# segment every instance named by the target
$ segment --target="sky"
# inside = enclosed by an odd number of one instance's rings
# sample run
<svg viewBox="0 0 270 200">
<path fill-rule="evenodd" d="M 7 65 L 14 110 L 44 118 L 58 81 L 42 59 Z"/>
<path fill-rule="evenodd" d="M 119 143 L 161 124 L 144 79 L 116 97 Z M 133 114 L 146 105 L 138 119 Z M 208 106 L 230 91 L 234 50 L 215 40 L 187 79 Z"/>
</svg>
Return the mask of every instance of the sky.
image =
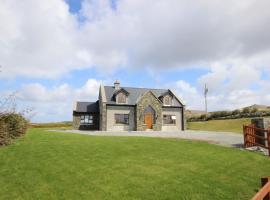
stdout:
<svg viewBox="0 0 270 200">
<path fill-rule="evenodd" d="M 0 94 L 2 99 L 15 91 L 19 109 L 33 108 L 35 113 L 30 120 L 34 122 L 48 122 L 72 120 L 72 109 L 74 101 L 97 101 L 99 84 L 112 85 L 117 78 L 123 86 L 172 89 L 185 104 L 187 109 L 204 110 L 204 85 L 207 84 L 209 91 L 208 95 L 209 111 L 224 110 L 230 110 L 256 104 L 270 105 L 270 14 L 269 10 L 270 0 L 231 0 L 223 1 L 201 0 L 60 0 L 1 0 L 0 7 Z"/>
</svg>

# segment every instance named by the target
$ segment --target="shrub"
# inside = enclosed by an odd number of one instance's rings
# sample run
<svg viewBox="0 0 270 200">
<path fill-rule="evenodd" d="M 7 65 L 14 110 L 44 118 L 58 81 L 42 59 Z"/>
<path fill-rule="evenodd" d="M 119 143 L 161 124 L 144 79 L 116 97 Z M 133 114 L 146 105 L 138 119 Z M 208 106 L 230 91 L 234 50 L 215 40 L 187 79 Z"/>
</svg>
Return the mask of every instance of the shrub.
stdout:
<svg viewBox="0 0 270 200">
<path fill-rule="evenodd" d="M 5 122 L 4 124 L 4 121 L 0 119 L 0 145 L 6 145 L 10 143 L 10 139 L 7 126 Z"/>
<path fill-rule="evenodd" d="M 27 130 L 28 122 L 21 114 L 13 113 L 6 113 L 0 116 L 0 145 L 5 145 L 9 143 L 10 143 L 10 139 L 13 139 L 25 134 Z"/>
<path fill-rule="evenodd" d="M 258 112 L 258 108 L 254 108 L 256 107 L 252 108 L 250 112 L 253 113 L 257 113 Z"/>
<path fill-rule="evenodd" d="M 5 121 L 8 126 L 8 130 L 11 138 L 15 138 L 25 134 L 27 129 L 28 122 L 27 121 L 22 115 L 14 113 L 10 113 L 12 114 L 5 115 L 4 118 Z"/>
<path fill-rule="evenodd" d="M 232 115 L 238 115 L 242 112 L 238 109 L 232 111 Z"/>
</svg>

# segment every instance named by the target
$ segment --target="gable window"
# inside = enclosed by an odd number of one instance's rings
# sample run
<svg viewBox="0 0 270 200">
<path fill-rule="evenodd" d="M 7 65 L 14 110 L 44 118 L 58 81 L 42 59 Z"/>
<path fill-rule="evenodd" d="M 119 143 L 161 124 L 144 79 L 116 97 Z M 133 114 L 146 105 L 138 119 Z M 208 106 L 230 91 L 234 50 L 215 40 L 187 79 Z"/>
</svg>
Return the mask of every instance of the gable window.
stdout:
<svg viewBox="0 0 270 200">
<path fill-rule="evenodd" d="M 127 99 L 125 94 L 121 92 L 121 94 L 120 92 L 117 96 L 117 103 L 126 103 L 126 99 Z"/>
<path fill-rule="evenodd" d="M 164 97 L 163 101 L 164 105 L 172 105 L 172 100 L 171 96 L 168 95 Z"/>
<path fill-rule="evenodd" d="M 163 124 L 170 124 L 175 125 L 176 123 L 176 116 L 174 115 L 163 115 Z"/>
<path fill-rule="evenodd" d="M 127 114 L 115 114 L 115 123 L 118 124 L 129 124 L 129 115 Z"/>
<path fill-rule="evenodd" d="M 80 124 L 89 125 L 93 124 L 93 115 L 81 115 L 80 120 Z"/>
</svg>

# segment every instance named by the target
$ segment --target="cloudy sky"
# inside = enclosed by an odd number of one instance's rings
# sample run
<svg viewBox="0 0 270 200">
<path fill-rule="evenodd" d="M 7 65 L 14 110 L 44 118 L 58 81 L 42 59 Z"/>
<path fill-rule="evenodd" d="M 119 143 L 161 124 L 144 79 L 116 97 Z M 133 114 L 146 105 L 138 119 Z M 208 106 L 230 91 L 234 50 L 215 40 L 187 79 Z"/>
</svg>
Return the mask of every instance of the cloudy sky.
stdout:
<svg viewBox="0 0 270 200">
<path fill-rule="evenodd" d="M 95 101 L 97 97 L 99 84 L 112 85 L 115 79 L 120 79 L 121 85 L 139 87 L 172 88 L 186 104 L 189 109 L 203 110 L 203 89 L 205 82 L 209 88 L 209 107 L 210 111 L 225 109 L 232 109 L 254 104 L 265 104 L 270 105 L 270 4 L 269 0 L 229 0 L 223 1 L 199 0 L 61 0 L 0 0 L 0 63 L 1 67 L 0 78 L 0 93 L 2 97 L 16 90 L 20 106 L 35 107 L 36 115 L 31 119 L 36 122 L 43 122 L 71 120 L 72 112 L 72 102 L 76 100 L 87 101 Z"/>
</svg>

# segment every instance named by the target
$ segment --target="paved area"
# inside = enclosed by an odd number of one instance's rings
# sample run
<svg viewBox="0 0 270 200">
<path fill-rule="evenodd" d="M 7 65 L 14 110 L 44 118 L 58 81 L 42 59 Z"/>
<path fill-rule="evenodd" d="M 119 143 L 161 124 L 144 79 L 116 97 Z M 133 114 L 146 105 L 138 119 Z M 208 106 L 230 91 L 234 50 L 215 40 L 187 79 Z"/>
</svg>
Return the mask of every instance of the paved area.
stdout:
<svg viewBox="0 0 270 200">
<path fill-rule="evenodd" d="M 117 132 L 91 131 L 69 130 L 51 130 L 49 131 L 54 131 L 67 133 L 80 134 L 98 136 L 132 136 L 149 137 L 168 138 L 172 138 L 187 139 L 196 140 L 207 141 L 214 144 L 218 144 L 223 146 L 236 147 L 242 147 L 243 143 L 243 135 L 241 134 L 222 132 L 197 131 L 186 131 L 172 132 L 150 131 L 135 131 L 123 132 L 119 131 Z"/>
</svg>

